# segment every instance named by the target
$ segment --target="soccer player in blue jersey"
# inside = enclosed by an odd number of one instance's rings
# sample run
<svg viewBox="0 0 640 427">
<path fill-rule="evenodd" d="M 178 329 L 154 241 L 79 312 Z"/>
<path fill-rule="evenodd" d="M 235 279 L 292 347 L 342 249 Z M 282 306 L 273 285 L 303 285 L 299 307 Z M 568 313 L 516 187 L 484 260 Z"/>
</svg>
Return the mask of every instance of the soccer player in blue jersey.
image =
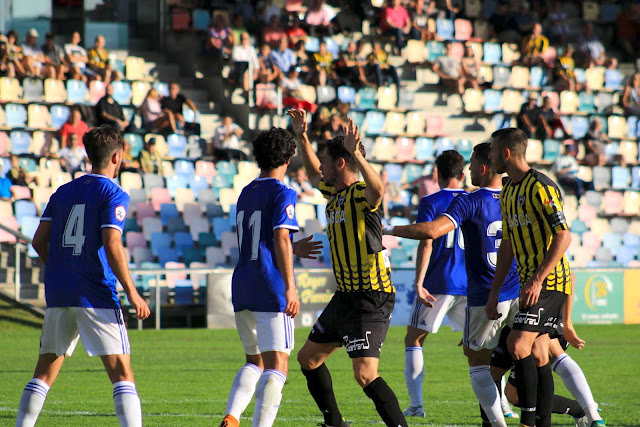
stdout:
<svg viewBox="0 0 640 427">
<path fill-rule="evenodd" d="M 487 303 L 496 266 L 497 251 L 500 245 L 502 234 L 502 220 L 499 197 L 502 185 L 500 176 L 493 171 L 489 160 L 490 144 L 485 143 L 475 146 L 471 159 L 470 172 L 473 185 L 481 187 L 476 191 L 456 197 L 438 217 L 430 221 L 408 226 L 390 227 L 384 231 L 400 237 L 419 239 L 429 238 L 434 239 L 441 238 L 459 227 L 464 237 L 465 245 L 465 260 L 468 283 L 466 291 L 467 302 L 463 341 L 464 354 L 468 357 L 472 387 L 492 426 L 506 427 L 500 401 L 499 382 L 494 383 L 490 370 L 490 364 L 493 348 L 498 345 L 501 331 L 504 325 L 512 326 L 518 307 L 519 282 L 515 261 L 509 271 L 500 294 L 498 308 L 500 315 L 499 320 L 488 320 L 485 314 L 485 307 Z"/>
<path fill-rule="evenodd" d="M 292 134 L 283 129 L 273 128 L 259 134 L 253 142 L 253 153 L 262 174 L 243 189 L 238 199 L 236 221 L 240 256 L 232 278 L 232 299 L 238 333 L 245 349 L 246 363 L 238 372 L 233 382 L 224 420 L 220 427 L 239 427 L 239 420 L 255 392 L 256 402 L 252 426 L 257 427 L 268 427 L 272 425 L 276 417 L 288 371 L 288 357 L 294 345 L 294 318 L 299 312 L 299 301 L 295 283 L 293 267 L 293 253 L 304 258 L 318 253 L 319 242 L 310 242 L 310 237 L 292 245 L 292 233 L 299 230 L 295 214 L 297 193 L 282 182 L 291 158 L 296 152 L 296 142 Z"/>
<path fill-rule="evenodd" d="M 462 233 L 452 228 L 450 233 L 436 239 L 421 240 L 418 248 L 416 265 L 415 286 L 416 294 L 405 338 L 405 378 L 411 402 L 410 407 L 404 412 L 405 416 L 424 417 L 422 386 L 424 372 L 423 343 L 428 333 L 437 333 L 445 316 L 447 314 L 453 331 L 463 331 L 466 299 L 467 278 L 464 261 L 464 244 Z M 451 202 L 467 192 L 462 189 L 464 182 L 464 158 L 455 150 L 448 150 L 439 155 L 435 162 L 438 172 L 438 182 L 442 190 L 421 199 L 418 210 L 417 223 L 433 221 L 445 211 Z"/>
<path fill-rule="evenodd" d="M 121 283 L 138 319 L 146 319 L 150 313 L 147 304 L 137 292 L 129 271 L 127 259 L 122 242 L 122 233 L 129 201 L 129 195 L 111 180 L 118 175 L 124 148 L 124 142 L 119 132 L 110 126 L 103 125 L 88 132 L 82 139 L 94 171 L 60 187 L 52 196 L 43 214 L 32 244 L 45 266 L 44 284 L 47 307 L 40 340 L 40 354 L 33 377 L 26 386 L 21 399 L 16 425 L 22 427 L 35 425 L 49 390 L 56 378 L 66 356 L 71 356 L 80 337 L 88 356 L 100 356 L 114 388 L 113 395 L 116 414 L 121 426 L 142 426 L 141 408 L 130 364 L 130 347 L 116 288 L 116 279 Z"/>
</svg>

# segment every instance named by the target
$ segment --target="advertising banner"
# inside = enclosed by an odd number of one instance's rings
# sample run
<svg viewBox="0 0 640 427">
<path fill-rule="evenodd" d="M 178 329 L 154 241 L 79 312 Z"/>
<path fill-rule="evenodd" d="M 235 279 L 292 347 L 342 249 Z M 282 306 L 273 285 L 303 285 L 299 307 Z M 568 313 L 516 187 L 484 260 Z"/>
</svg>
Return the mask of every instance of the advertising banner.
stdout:
<svg viewBox="0 0 640 427">
<path fill-rule="evenodd" d="M 624 271 L 624 324 L 640 324 L 640 269 L 629 269 Z"/>
<path fill-rule="evenodd" d="M 573 323 L 594 324 L 609 324 L 624 323 L 624 271 L 620 269 L 595 269 L 593 270 L 575 270 L 574 305 L 572 319 Z"/>
</svg>

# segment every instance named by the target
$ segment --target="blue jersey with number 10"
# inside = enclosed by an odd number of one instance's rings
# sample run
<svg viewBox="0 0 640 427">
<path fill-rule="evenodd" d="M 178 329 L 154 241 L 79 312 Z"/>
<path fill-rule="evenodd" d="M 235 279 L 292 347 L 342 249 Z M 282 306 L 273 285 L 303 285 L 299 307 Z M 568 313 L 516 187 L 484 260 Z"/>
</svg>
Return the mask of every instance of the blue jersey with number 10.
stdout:
<svg viewBox="0 0 640 427">
<path fill-rule="evenodd" d="M 497 254 L 502 238 L 502 218 L 499 199 L 500 195 L 500 189 L 481 188 L 471 193 L 456 198 L 449 206 L 444 214 L 453 222 L 456 228 L 460 227 L 465 238 L 466 248 L 466 266 L 468 279 L 467 298 L 468 306 L 485 306 L 487 302 L 496 267 Z M 499 298 L 500 302 L 519 297 L 519 281 L 515 259 L 503 285 Z"/>
<path fill-rule="evenodd" d="M 274 230 L 281 228 L 289 229 L 291 233 L 299 230 L 295 214 L 295 204 L 298 196 L 294 190 L 274 178 L 257 178 L 242 190 L 237 203 L 236 221 L 238 242 L 240 250 L 239 260 L 233 274 L 232 283 L 232 300 L 235 312 L 246 310 L 257 312 L 281 312 L 286 308 L 285 285 L 277 265 L 274 241 Z"/>
<path fill-rule="evenodd" d="M 102 175 L 88 174 L 60 187 L 52 196 L 42 216 L 41 221 L 51 221 L 51 230 L 48 256 L 45 268 L 44 281 L 47 307 L 120 308 L 116 287 L 116 278 L 109 265 L 102 241 L 102 228 L 114 228 L 122 233 L 129 202 L 129 195 L 110 179 Z"/>
<path fill-rule="evenodd" d="M 466 295 L 467 279 L 465 267 L 465 255 L 464 240 L 459 230 L 454 230 L 444 236 L 432 241 L 432 251 L 424 281 L 424 287 L 432 294 L 457 295 Z M 434 220 L 444 212 L 452 201 L 466 194 L 465 190 L 444 189 L 421 199 L 418 210 L 417 223 L 430 221 Z"/>
</svg>

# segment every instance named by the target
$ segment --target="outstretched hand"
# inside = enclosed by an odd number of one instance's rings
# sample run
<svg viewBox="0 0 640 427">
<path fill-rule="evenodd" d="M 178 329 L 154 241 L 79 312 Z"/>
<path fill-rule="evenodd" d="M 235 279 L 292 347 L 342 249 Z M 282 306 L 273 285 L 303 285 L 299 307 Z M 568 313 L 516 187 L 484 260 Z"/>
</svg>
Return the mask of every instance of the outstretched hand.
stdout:
<svg viewBox="0 0 640 427">
<path fill-rule="evenodd" d="M 361 140 L 359 130 L 359 126 L 356 126 L 352 119 L 349 119 L 347 124 L 344 128 L 345 135 L 344 140 L 344 147 L 350 154 L 355 155 L 360 152 Z"/>
<path fill-rule="evenodd" d="M 287 112 L 287 114 L 291 119 L 291 124 L 294 134 L 298 137 L 307 131 L 306 111 L 303 109 L 292 109 Z"/>
<path fill-rule="evenodd" d="M 321 254 L 321 250 L 323 247 L 322 241 L 310 241 L 314 236 L 309 236 L 298 241 L 293 244 L 293 253 L 300 258 L 317 259 L 316 255 Z"/>
</svg>

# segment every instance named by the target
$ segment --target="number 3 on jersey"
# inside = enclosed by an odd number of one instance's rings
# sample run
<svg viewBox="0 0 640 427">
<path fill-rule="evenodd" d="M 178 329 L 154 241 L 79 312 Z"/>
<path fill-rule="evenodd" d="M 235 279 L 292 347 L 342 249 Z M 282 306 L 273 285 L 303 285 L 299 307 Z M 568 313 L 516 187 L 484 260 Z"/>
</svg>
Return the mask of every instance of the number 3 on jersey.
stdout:
<svg viewBox="0 0 640 427">
<path fill-rule="evenodd" d="M 249 227 L 251 230 L 251 260 L 257 260 L 259 253 L 259 247 L 261 228 L 261 211 L 254 211 L 249 219 Z M 242 247 L 244 232 L 243 227 L 243 223 L 245 211 L 241 211 L 237 213 L 237 224 L 239 247 L 240 252 L 242 252 Z"/>
<path fill-rule="evenodd" d="M 63 236 L 63 247 L 72 247 L 74 256 L 81 255 L 83 247 L 85 243 L 84 224 L 85 204 L 75 204 L 72 208 L 66 223 Z"/>
<path fill-rule="evenodd" d="M 502 221 L 493 221 L 487 228 L 487 236 L 492 237 L 497 236 L 498 232 L 502 230 Z M 497 250 L 499 249 L 502 239 L 496 238 L 495 243 L 496 252 L 487 252 L 487 258 L 488 262 L 494 267 L 496 267 L 497 261 Z"/>
</svg>

